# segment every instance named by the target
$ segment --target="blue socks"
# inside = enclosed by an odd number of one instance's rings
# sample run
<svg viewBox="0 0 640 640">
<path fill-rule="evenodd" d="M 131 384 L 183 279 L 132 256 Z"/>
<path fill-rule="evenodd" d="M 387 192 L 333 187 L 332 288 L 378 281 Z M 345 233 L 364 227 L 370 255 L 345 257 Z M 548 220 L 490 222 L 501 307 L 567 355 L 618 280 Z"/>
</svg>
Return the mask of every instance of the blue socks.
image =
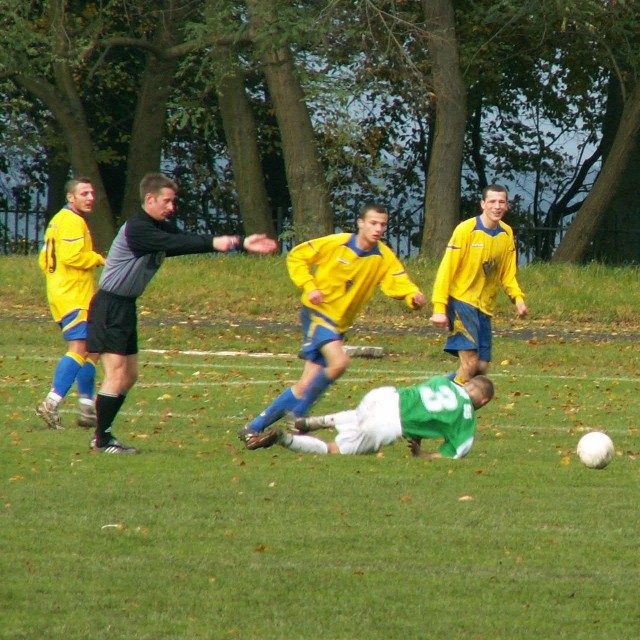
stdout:
<svg viewBox="0 0 640 640">
<path fill-rule="evenodd" d="M 302 397 L 293 408 L 293 412 L 296 417 L 305 416 L 311 407 L 334 381 L 332 378 L 327 377 L 325 371 L 321 370 L 312 381 L 310 385 Z"/>
<path fill-rule="evenodd" d="M 67 352 L 60 360 L 57 365 L 54 374 L 52 390 L 62 398 L 65 397 L 75 380 L 79 372 L 85 364 L 85 359 L 81 356 L 72 352 Z"/>
<path fill-rule="evenodd" d="M 248 423 L 247 427 L 253 431 L 260 432 L 264 430 L 269 426 L 281 418 L 288 411 L 292 411 L 294 407 L 299 401 L 293 393 L 292 389 L 288 388 L 283 392 L 258 416 L 255 419 Z"/>
<path fill-rule="evenodd" d="M 82 367 L 77 374 L 76 379 L 78 395 L 81 397 L 85 397 L 93 399 L 94 395 L 95 382 L 96 366 L 91 360 L 87 359 Z"/>
<path fill-rule="evenodd" d="M 272 424 L 284 416 L 286 412 L 291 411 L 296 417 L 305 416 L 310 408 L 331 384 L 333 384 L 334 380 L 326 376 L 325 371 L 321 370 L 312 381 L 302 398 L 297 398 L 293 393 L 292 389 L 288 388 L 275 399 L 273 403 L 266 408 L 262 413 L 253 420 L 247 424 L 247 428 L 255 432 L 259 432 L 263 431 Z"/>
</svg>

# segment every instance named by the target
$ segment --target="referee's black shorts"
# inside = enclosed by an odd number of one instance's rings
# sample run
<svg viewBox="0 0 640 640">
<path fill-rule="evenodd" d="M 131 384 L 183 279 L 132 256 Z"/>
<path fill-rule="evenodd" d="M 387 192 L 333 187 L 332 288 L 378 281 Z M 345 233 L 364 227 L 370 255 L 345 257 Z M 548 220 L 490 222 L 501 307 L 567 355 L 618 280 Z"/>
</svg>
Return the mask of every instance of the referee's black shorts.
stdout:
<svg viewBox="0 0 640 640">
<path fill-rule="evenodd" d="M 94 296 L 90 305 L 88 319 L 88 327 L 87 350 L 91 353 L 110 353 L 127 356 L 138 354 L 137 318 L 136 299 L 116 295 L 99 289 Z"/>
</svg>

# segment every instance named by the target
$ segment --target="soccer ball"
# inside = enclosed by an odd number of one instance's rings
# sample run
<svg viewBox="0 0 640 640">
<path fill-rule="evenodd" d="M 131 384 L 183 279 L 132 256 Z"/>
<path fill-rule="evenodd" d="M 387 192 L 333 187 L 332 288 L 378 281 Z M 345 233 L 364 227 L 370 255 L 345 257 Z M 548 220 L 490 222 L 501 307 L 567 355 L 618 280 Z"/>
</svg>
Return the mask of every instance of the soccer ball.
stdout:
<svg viewBox="0 0 640 640">
<path fill-rule="evenodd" d="M 577 452 L 579 458 L 584 465 L 589 468 L 600 469 L 604 468 L 613 460 L 615 453 L 614 445 L 610 437 L 602 431 L 594 431 L 586 434 L 578 441 Z"/>
</svg>

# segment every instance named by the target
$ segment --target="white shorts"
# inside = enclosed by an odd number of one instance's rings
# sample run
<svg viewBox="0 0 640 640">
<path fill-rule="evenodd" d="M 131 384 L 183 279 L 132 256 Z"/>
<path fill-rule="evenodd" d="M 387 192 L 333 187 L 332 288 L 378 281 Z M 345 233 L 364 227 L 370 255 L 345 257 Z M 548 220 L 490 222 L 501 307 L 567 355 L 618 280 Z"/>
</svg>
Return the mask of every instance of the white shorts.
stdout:
<svg viewBox="0 0 640 640">
<path fill-rule="evenodd" d="M 395 387 L 379 387 L 366 394 L 355 411 L 350 411 L 338 414 L 335 426 L 337 433 L 335 441 L 339 448 L 341 454 L 364 454 L 375 453 L 383 446 L 394 442 L 402 437 L 402 429 L 399 413 L 399 397 Z"/>
</svg>

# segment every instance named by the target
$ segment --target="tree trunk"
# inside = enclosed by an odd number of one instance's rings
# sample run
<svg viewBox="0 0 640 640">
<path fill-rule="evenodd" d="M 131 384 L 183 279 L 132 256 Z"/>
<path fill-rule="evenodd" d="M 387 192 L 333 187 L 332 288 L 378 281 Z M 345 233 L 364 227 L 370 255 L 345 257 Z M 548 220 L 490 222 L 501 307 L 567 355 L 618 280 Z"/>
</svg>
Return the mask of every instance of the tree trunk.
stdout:
<svg viewBox="0 0 640 640">
<path fill-rule="evenodd" d="M 122 223 L 140 210 L 141 204 L 138 185 L 145 174 L 159 171 L 162 151 L 162 145 L 166 124 L 166 106 L 172 90 L 172 85 L 178 66 L 178 59 L 159 59 L 148 53 L 131 132 L 131 142 L 128 153 L 126 183 L 122 206 L 118 222 Z"/>
<path fill-rule="evenodd" d="M 638 200 L 638 184 L 640 176 L 640 146 L 637 135 L 635 146 L 624 169 L 617 190 L 610 197 L 602 217 L 603 222 L 593 241 L 593 258 L 608 264 L 617 264 L 640 263 L 640 206 Z"/>
<path fill-rule="evenodd" d="M 17 83 L 42 102 L 50 109 L 63 136 L 69 156 L 69 160 L 74 174 L 88 177 L 94 185 L 96 196 L 92 214 L 88 219 L 96 249 L 101 252 L 107 251 L 115 234 L 114 221 L 100 173 L 90 132 L 79 97 L 75 91 L 70 71 L 58 62 L 59 67 L 56 71 L 56 81 L 59 85 L 62 79 L 63 88 L 55 87 L 38 78 L 24 75 L 16 75 L 14 78 Z"/>
<path fill-rule="evenodd" d="M 258 138 L 253 113 L 246 95 L 243 77 L 233 69 L 236 62 L 235 55 L 231 47 L 218 47 L 215 52 L 216 61 L 219 67 L 230 71 L 220 77 L 218 85 L 218 99 L 223 126 L 233 169 L 239 204 L 240 213 L 244 224 L 245 234 L 264 233 L 275 238 L 275 228 L 272 217 L 257 142 Z"/>
<path fill-rule="evenodd" d="M 273 0 L 248 0 L 246 5 L 249 9 L 252 25 L 258 35 L 256 41 L 280 131 L 288 184 L 293 210 L 294 234 L 297 241 L 324 235 L 333 231 L 333 217 L 326 180 L 303 90 L 297 77 L 291 52 L 285 45 L 272 46 L 273 30 L 278 25 Z"/>
<path fill-rule="evenodd" d="M 592 249 L 588 257 L 610 264 L 623 264 L 633 262 L 640 262 L 640 209 L 637 197 L 637 185 L 640 174 L 640 142 L 637 136 L 635 147 L 631 154 L 622 176 L 616 192 L 612 194 L 603 217 L 603 222 L 599 231 L 593 239 Z M 620 124 L 624 103 L 621 87 L 616 74 L 611 74 L 608 89 L 607 105 L 602 130 L 602 139 L 603 159 L 605 160 L 610 151 L 616 133 Z"/>
<path fill-rule="evenodd" d="M 74 174 L 89 178 L 94 186 L 96 198 L 92 214 L 88 219 L 96 249 L 101 252 L 107 251 L 116 231 L 112 213 L 101 176 L 90 131 L 80 96 L 77 90 L 73 73 L 65 61 L 65 54 L 69 44 L 64 22 L 64 14 L 65 6 L 63 0 L 56 0 L 51 2 L 49 7 L 50 33 L 55 55 L 52 67 L 54 84 L 43 78 L 34 75 L 16 74 L 13 79 L 36 98 L 42 101 L 52 113 L 65 141 L 69 162 Z"/>
<path fill-rule="evenodd" d="M 438 259 L 442 256 L 452 232 L 459 220 L 460 198 L 460 183 L 466 123 L 466 91 L 460 67 L 455 27 L 453 0 L 423 0 L 422 6 L 428 35 L 429 55 L 431 59 L 435 108 L 435 120 L 434 137 L 428 171 L 425 196 L 425 226 L 421 248 L 422 253 Z"/>
<path fill-rule="evenodd" d="M 47 174 L 47 197 L 45 213 L 45 217 L 47 224 L 52 217 L 59 211 L 66 198 L 65 187 L 69 175 L 70 167 L 66 157 L 62 156 L 59 147 L 46 149 L 48 173 Z"/>
<path fill-rule="evenodd" d="M 617 132 L 610 150 L 604 162 L 600 173 L 591 191 L 559 244 L 551 261 L 553 263 L 579 262 L 584 259 L 592 242 L 600 228 L 608 207 L 612 194 L 616 192 L 636 145 L 640 128 L 640 83 L 637 83 L 628 95 Z"/>
</svg>

